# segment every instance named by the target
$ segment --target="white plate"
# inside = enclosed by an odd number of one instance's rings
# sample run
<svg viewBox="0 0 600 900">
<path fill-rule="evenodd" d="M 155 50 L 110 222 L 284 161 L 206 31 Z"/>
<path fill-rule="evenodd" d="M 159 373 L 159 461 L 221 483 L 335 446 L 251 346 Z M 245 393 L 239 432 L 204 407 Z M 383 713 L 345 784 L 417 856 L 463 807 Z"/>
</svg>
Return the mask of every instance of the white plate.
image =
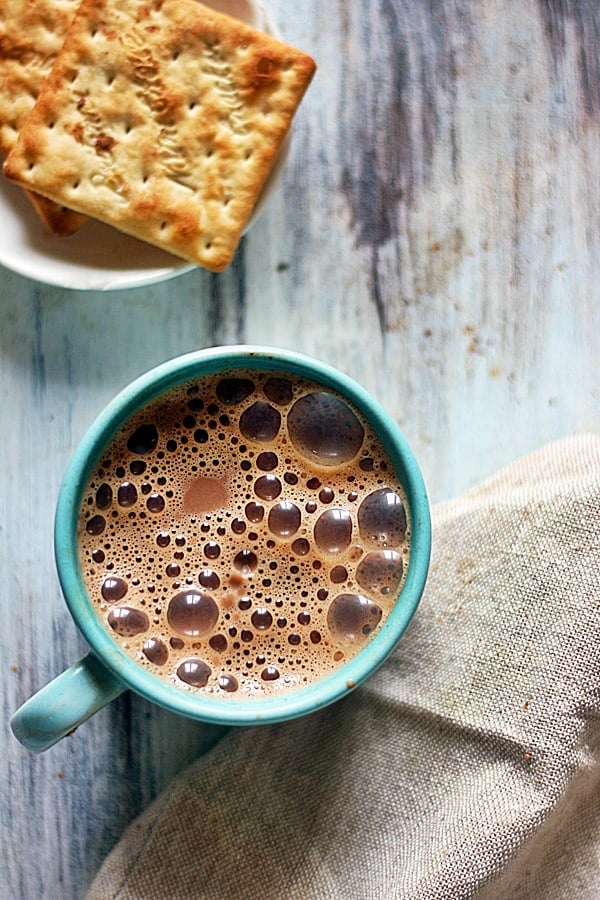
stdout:
<svg viewBox="0 0 600 900">
<path fill-rule="evenodd" d="M 130 288 L 158 282 L 191 271 L 193 265 L 96 221 L 88 221 L 75 235 L 59 239 L 47 233 L 23 191 L 0 176 L 0 219 L 2 234 L 0 241 L 0 264 L 22 275 L 48 284 L 72 289 L 103 290 Z M 279 37 L 278 31 L 264 7 L 258 0 L 203 0 L 207 5 L 247 22 L 257 28 Z M 289 151 L 290 138 L 288 134 L 246 229 L 252 225 L 262 210 L 268 197 L 279 178 Z"/>
</svg>

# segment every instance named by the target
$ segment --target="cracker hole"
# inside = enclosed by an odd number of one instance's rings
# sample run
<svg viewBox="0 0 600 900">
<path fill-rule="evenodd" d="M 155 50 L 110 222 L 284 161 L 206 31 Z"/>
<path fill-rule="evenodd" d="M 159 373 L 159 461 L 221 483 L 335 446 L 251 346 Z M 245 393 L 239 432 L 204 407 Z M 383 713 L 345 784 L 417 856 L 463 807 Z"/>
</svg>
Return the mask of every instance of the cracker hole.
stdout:
<svg viewBox="0 0 600 900">
<path fill-rule="evenodd" d="M 191 101 L 188 106 L 188 108 L 191 112 L 197 106 L 196 101 Z"/>
<path fill-rule="evenodd" d="M 178 50 L 174 50 L 172 54 L 172 61 L 177 61 L 180 55 L 180 51 Z"/>
<path fill-rule="evenodd" d="M 32 161 L 31 161 L 28 166 L 28 170 L 30 171 L 33 170 L 34 166 L 34 162 Z"/>
<path fill-rule="evenodd" d="M 253 154 L 253 150 L 249 149 L 245 151 L 244 158 L 246 160 L 250 159 Z"/>
<path fill-rule="evenodd" d="M 76 180 L 72 185 L 72 189 L 77 190 L 80 185 L 80 181 L 78 180 Z"/>
<path fill-rule="evenodd" d="M 167 222 L 165 221 L 164 221 L 160 223 L 160 230 L 163 231 L 165 230 L 167 226 Z"/>
<path fill-rule="evenodd" d="M 212 240 L 208 240 L 205 244 L 205 248 L 206 250 L 210 250 L 212 246 Z"/>
</svg>

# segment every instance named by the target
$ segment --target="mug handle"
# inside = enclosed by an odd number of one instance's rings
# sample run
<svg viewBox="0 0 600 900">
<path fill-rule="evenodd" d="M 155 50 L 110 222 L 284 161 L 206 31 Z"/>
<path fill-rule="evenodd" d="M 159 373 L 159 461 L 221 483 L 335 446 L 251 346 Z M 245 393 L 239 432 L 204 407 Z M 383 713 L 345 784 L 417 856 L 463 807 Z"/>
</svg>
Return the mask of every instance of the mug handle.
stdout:
<svg viewBox="0 0 600 900">
<path fill-rule="evenodd" d="M 16 738 L 29 750 L 38 753 L 48 749 L 64 737 L 72 733 L 76 728 L 104 706 L 124 692 L 125 686 L 91 652 L 47 684 L 22 705 L 11 718 L 11 728 Z"/>
</svg>

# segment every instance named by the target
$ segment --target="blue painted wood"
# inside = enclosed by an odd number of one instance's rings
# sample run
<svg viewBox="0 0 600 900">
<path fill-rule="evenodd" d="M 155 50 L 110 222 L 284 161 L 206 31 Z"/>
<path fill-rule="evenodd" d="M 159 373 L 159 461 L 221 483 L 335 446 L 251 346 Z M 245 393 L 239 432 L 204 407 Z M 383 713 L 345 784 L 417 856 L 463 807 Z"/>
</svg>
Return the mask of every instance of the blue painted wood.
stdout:
<svg viewBox="0 0 600 900">
<path fill-rule="evenodd" d="M 2 270 L 0 284 L 0 416 L 2 439 L 0 510 L 0 656 L 2 672 L 0 895 L 13 898 L 79 898 L 122 831 L 179 770 L 217 740 L 221 732 L 180 720 L 127 693 L 47 754 L 33 758 L 8 734 L 8 717 L 27 696 L 85 652 L 61 600 L 52 557 L 52 517 L 59 484 L 71 450 L 97 411 L 125 383 L 157 362 L 190 349 L 228 342 L 268 342 L 310 353 L 342 368 L 370 389 L 399 421 L 420 460 L 434 500 L 447 498 L 543 443 L 574 431 L 597 430 L 600 405 L 600 241 L 598 212 L 600 124 L 599 13 L 593 0 L 568 5 L 555 0 L 436 3 L 431 0 L 357 0 L 325 4 L 309 0 L 297 5 L 275 0 L 270 5 L 286 38 L 315 55 L 320 69 L 297 118 L 291 159 L 282 184 L 262 218 L 243 241 L 232 268 L 218 276 L 197 270 L 167 284 L 111 294 L 74 292 L 48 287 Z"/>
</svg>

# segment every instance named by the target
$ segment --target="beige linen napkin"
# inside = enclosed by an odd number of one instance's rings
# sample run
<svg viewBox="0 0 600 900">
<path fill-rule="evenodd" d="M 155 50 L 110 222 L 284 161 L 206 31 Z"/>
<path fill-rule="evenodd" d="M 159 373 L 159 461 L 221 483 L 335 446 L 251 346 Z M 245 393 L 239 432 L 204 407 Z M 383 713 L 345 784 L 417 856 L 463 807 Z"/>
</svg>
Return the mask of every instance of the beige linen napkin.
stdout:
<svg viewBox="0 0 600 900">
<path fill-rule="evenodd" d="M 420 608 L 395 654 L 368 683 L 339 703 L 313 716 L 278 726 L 233 731 L 178 779 L 126 832 L 101 869 L 87 900 L 174 900 L 246 898 L 446 900 L 469 897 L 597 900 L 600 888 L 600 435 L 569 438 L 523 459 L 463 496 L 434 508 L 434 544 L 431 574 Z"/>
</svg>

